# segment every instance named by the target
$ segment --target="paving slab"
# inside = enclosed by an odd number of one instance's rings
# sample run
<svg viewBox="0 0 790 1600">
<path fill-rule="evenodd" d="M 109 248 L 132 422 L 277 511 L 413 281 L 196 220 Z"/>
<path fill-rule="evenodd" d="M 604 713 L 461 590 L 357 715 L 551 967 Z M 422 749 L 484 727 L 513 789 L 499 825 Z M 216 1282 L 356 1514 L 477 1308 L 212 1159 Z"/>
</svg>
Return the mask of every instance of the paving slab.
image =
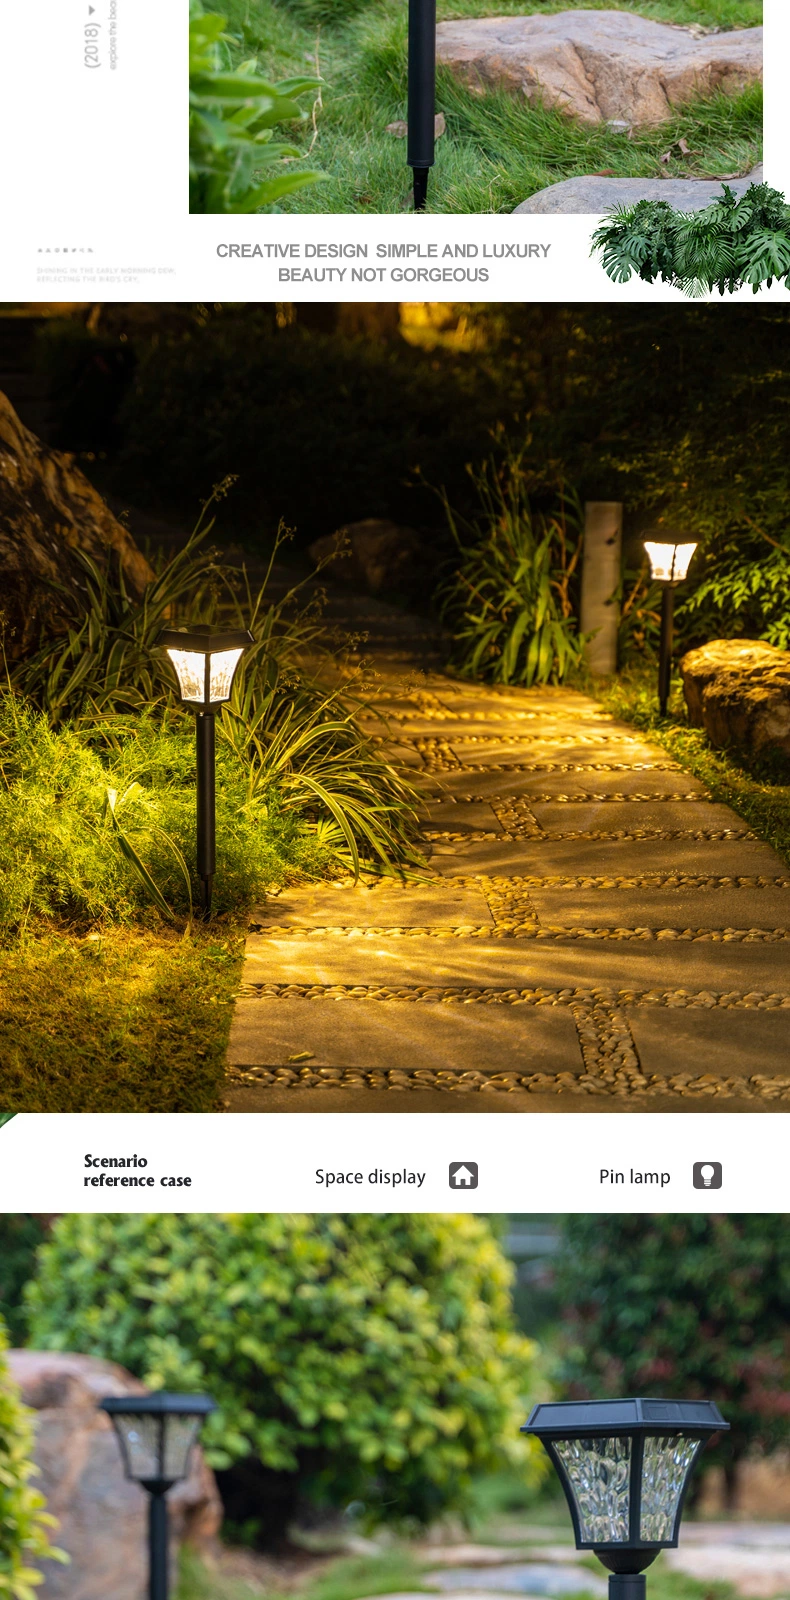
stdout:
<svg viewBox="0 0 790 1600">
<path fill-rule="evenodd" d="M 228 1055 L 229 1065 L 242 1068 L 286 1066 L 302 1053 L 309 1052 L 309 1070 L 336 1067 L 367 1071 L 405 1069 L 456 1072 L 463 1070 L 502 1072 L 583 1072 L 583 1063 L 573 1016 L 566 1007 L 506 1007 L 494 1031 L 484 1006 L 440 1006 L 433 1008 L 427 1029 L 423 1008 L 410 1002 L 363 1000 L 350 1004 L 311 1003 L 303 1000 L 273 999 L 269 1000 L 239 1000 L 235 1009 Z"/>
<path fill-rule="evenodd" d="M 377 934 L 352 938 L 327 933 L 320 938 L 249 935 L 242 977 L 242 994 L 248 985 L 324 989 L 357 988 L 362 998 L 370 989 L 392 991 L 392 998 L 400 998 L 398 991 L 423 990 L 427 998 L 418 1004 L 429 1013 L 447 989 L 463 990 L 500 992 L 543 989 L 551 995 L 563 989 L 590 991 L 600 987 L 615 991 L 683 990 L 688 992 L 790 994 L 790 963 L 786 944 L 611 940 L 565 942 L 532 939 L 436 938 L 422 933 L 398 938 Z M 338 1004 L 354 1004 L 354 997 L 338 996 Z"/>
<path fill-rule="evenodd" d="M 663 888 L 530 889 L 529 898 L 543 927 L 675 930 L 747 930 L 754 929 L 790 931 L 790 890 L 790 886 L 751 888 L 720 887 L 711 889 Z M 790 975 L 790 949 L 788 945 L 788 971 Z"/>
<path fill-rule="evenodd" d="M 425 810 L 425 825 L 427 829 L 471 832 L 483 831 L 503 833 L 503 825 L 489 804 L 482 802 L 471 802 L 446 800 L 436 803 L 429 803 Z"/>
<path fill-rule="evenodd" d="M 433 871 L 444 876 L 491 875 L 549 877 L 630 877 L 647 875 L 688 874 L 697 876 L 736 877 L 762 876 L 790 878 L 790 870 L 769 846 L 758 841 L 677 839 L 669 841 L 646 839 L 615 840 L 580 840 L 525 839 L 516 841 L 434 844 L 431 848 L 430 864 Z"/>
<path fill-rule="evenodd" d="M 471 1568 L 448 1571 L 441 1570 L 426 1574 L 426 1581 L 445 1594 L 455 1593 L 460 1595 L 501 1593 L 525 1595 L 558 1596 L 575 1593 L 591 1595 L 603 1600 L 607 1593 L 607 1581 L 576 1562 L 561 1563 L 528 1562 L 504 1564 L 492 1569 Z"/>
<path fill-rule="evenodd" d="M 460 800 L 467 795 L 476 799 L 529 797 L 568 801 L 623 797 L 629 800 L 648 800 L 664 795 L 681 797 L 692 796 L 707 798 L 704 786 L 692 777 L 677 770 L 631 768 L 624 770 L 593 770 L 588 767 L 580 771 L 549 771 L 530 773 L 488 773 L 482 770 L 473 774 L 459 771 L 435 774 L 418 782 L 430 785 L 433 793 L 451 795 Z"/>
<path fill-rule="evenodd" d="M 531 809 L 539 825 L 547 834 L 576 832 L 581 833 L 647 830 L 663 832 L 745 833 L 749 831 L 746 823 L 726 806 L 696 800 L 692 801 L 634 802 L 604 801 L 572 802 L 533 802 Z"/>
<path fill-rule="evenodd" d="M 384 879 L 371 887 L 349 884 L 338 886 L 322 883 L 287 888 L 253 911 L 252 927 L 294 925 L 304 928 L 365 927 L 393 928 L 423 926 L 450 928 L 461 925 L 494 926 L 489 906 L 481 888 L 444 881 L 415 887 Z"/>
<path fill-rule="evenodd" d="M 657 1011 L 647 1007 L 627 1007 L 627 1015 L 643 1072 L 667 1075 L 688 1071 L 691 1063 L 695 1072 L 727 1077 L 761 1074 L 790 1079 L 790 1009 L 749 1011 L 736 1009 L 700 1011 L 690 1009 Z"/>
</svg>

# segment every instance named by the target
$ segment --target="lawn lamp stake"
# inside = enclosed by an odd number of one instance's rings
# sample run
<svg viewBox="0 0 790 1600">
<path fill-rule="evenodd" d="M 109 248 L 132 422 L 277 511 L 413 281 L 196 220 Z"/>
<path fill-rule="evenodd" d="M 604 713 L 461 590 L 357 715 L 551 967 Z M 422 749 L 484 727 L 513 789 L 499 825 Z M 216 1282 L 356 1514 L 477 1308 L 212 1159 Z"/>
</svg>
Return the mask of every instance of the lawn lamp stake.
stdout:
<svg viewBox="0 0 790 1600">
<path fill-rule="evenodd" d="M 167 1493 L 172 1486 L 188 1476 L 192 1451 L 205 1417 L 217 1407 L 208 1396 L 159 1393 L 153 1395 L 112 1397 L 101 1400 L 99 1407 L 109 1415 L 118 1439 L 127 1478 L 139 1483 L 149 1494 L 149 1600 L 169 1600 Z"/>
<path fill-rule="evenodd" d="M 658 695 L 661 716 L 665 716 L 670 691 L 673 636 L 674 587 L 685 579 L 691 559 L 697 547 L 696 543 L 685 543 L 646 541 L 644 546 L 650 562 L 652 579 L 662 584 L 662 595 Z"/>
<path fill-rule="evenodd" d="M 423 210 L 426 204 L 429 169 L 434 164 L 435 142 L 436 0 L 409 0 L 408 74 L 407 145 L 407 164 L 412 168 L 414 204 L 415 211 Z"/>
<path fill-rule="evenodd" d="M 609 1600 L 646 1600 L 646 1582 L 643 1572 L 664 1548 L 677 1547 L 682 1509 L 690 1477 L 708 1437 L 729 1428 L 714 1402 L 646 1399 L 623 1399 L 607 1401 L 541 1403 L 535 1406 L 522 1431 L 540 1438 L 559 1476 L 570 1511 L 577 1550 L 592 1550 L 609 1572 Z"/>
<path fill-rule="evenodd" d="M 196 714 L 197 788 L 197 872 L 201 879 L 204 917 L 209 917 L 216 862 L 215 781 L 215 717 L 217 708 L 230 699 L 234 675 L 244 650 L 254 639 L 248 630 L 216 632 L 203 624 L 187 628 L 166 628 L 160 634 L 156 644 L 165 648 L 177 675 L 182 703 L 190 705 Z"/>
</svg>

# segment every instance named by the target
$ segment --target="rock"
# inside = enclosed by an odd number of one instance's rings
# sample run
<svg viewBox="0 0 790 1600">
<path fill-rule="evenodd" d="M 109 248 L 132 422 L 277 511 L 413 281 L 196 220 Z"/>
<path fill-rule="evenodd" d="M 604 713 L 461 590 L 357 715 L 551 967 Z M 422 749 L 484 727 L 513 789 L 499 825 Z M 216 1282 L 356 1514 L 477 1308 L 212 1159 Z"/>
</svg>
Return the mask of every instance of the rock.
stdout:
<svg viewBox="0 0 790 1600">
<path fill-rule="evenodd" d="M 586 123 L 623 122 L 635 128 L 659 124 L 698 94 L 710 94 L 719 88 L 735 95 L 762 77 L 762 28 L 751 28 L 696 38 L 686 30 L 623 11 L 581 10 L 557 14 L 463 19 L 441 23 L 437 29 L 437 59 L 473 90 L 506 89 L 523 96 L 530 103 L 554 107 Z"/>
<path fill-rule="evenodd" d="M 20 1388 L 24 1402 L 37 1413 L 35 1459 L 41 1473 L 34 1481 L 47 1497 L 47 1509 L 60 1520 L 52 1541 L 71 1555 L 69 1566 L 47 1562 L 44 1590 L 48 1600 L 145 1600 L 147 1593 L 147 1494 L 124 1476 L 119 1447 L 108 1417 L 96 1408 L 104 1396 L 146 1393 L 145 1387 L 118 1365 L 83 1355 L 17 1350 L 9 1354 L 9 1373 Z M 222 1510 L 214 1478 L 199 1449 L 193 1452 L 191 1476 L 168 1493 L 173 1543 L 185 1540 L 209 1548 L 220 1527 Z"/>
<path fill-rule="evenodd" d="M 332 535 L 315 541 L 309 548 L 309 553 L 316 562 L 330 557 L 326 572 L 337 582 L 373 595 L 413 592 L 415 584 L 415 564 L 423 558 L 423 541 L 415 530 L 381 519 L 366 519 L 345 526 Z"/>
<path fill-rule="evenodd" d="M 761 641 L 737 640 L 716 640 L 686 654 L 679 663 L 691 725 L 704 728 L 714 747 L 721 748 L 731 745 L 755 752 L 778 750 L 790 757 L 790 651 L 783 651 Z"/>
<path fill-rule="evenodd" d="M 397 120 L 386 126 L 386 132 L 398 138 L 406 138 L 408 131 L 408 123 L 404 120 Z M 438 139 L 446 133 L 446 121 L 443 113 L 437 113 L 434 120 L 434 137 Z"/>
<path fill-rule="evenodd" d="M 665 201 L 678 210 L 689 211 L 703 209 L 722 193 L 722 179 L 681 179 L 609 178 L 593 176 L 584 176 L 565 180 L 539 191 L 514 209 L 514 214 L 583 214 L 602 215 L 617 208 L 632 205 L 643 199 Z M 763 182 L 762 165 L 756 167 L 745 177 L 725 180 L 737 197 L 743 195 L 750 184 Z"/>
<path fill-rule="evenodd" d="M 0 393 L 0 617 L 6 628 L 6 651 L 15 660 L 37 641 L 42 620 L 54 631 L 64 624 L 65 608 L 49 585 L 48 580 L 74 593 L 83 578 L 72 551 L 83 550 L 103 569 L 113 554 L 119 559 L 131 592 L 140 595 L 155 574 L 124 525 L 117 520 L 70 456 L 49 448 L 22 424 L 7 398 Z"/>
</svg>

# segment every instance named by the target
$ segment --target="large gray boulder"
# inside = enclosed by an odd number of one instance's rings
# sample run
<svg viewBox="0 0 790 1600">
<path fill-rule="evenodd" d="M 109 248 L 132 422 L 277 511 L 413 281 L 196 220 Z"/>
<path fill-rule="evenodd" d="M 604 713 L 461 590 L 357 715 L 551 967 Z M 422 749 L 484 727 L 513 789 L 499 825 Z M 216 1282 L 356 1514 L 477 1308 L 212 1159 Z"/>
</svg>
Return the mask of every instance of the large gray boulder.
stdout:
<svg viewBox="0 0 790 1600">
<path fill-rule="evenodd" d="M 704 729 L 713 746 L 721 748 L 731 745 L 759 753 L 776 749 L 790 757 L 790 651 L 783 651 L 761 641 L 737 640 L 715 640 L 685 655 L 679 662 L 690 723 Z"/>
<path fill-rule="evenodd" d="M 558 14 L 460 19 L 439 24 L 437 31 L 437 59 L 472 89 L 506 89 L 524 97 L 528 103 L 554 107 L 590 125 L 616 121 L 634 127 L 659 125 L 694 97 L 721 89 L 734 95 L 762 77 L 762 28 L 751 28 L 700 37 L 685 29 L 622 11 L 577 10 Z"/>
<path fill-rule="evenodd" d="M 389 593 L 409 593 L 413 591 L 418 564 L 424 554 L 420 537 L 415 530 L 384 519 L 366 519 L 346 525 L 334 534 L 315 541 L 308 549 L 314 561 L 327 561 L 326 572 L 334 580 L 358 591 L 385 597 Z"/>
<path fill-rule="evenodd" d="M 69 1566 L 47 1561 L 42 1595 L 51 1600 L 145 1600 L 147 1593 L 147 1494 L 124 1476 L 119 1448 L 108 1417 L 96 1407 L 105 1396 L 145 1394 L 146 1388 L 121 1367 L 99 1359 L 73 1354 L 17 1350 L 9 1353 L 9 1372 L 20 1388 L 23 1401 L 37 1413 L 34 1459 L 41 1472 L 34 1481 L 47 1497 L 47 1510 L 58 1518 L 60 1526 L 53 1532 L 53 1543 L 70 1554 Z M 188 1480 L 170 1490 L 168 1500 L 174 1546 L 186 1539 L 200 1547 L 210 1546 L 220 1527 L 222 1511 L 214 1477 L 197 1448 Z"/>
<path fill-rule="evenodd" d="M 583 176 L 565 180 L 539 191 L 514 209 L 514 214 L 580 214 L 603 215 L 618 208 L 633 205 L 642 199 L 664 201 L 677 210 L 690 212 L 703 209 L 722 194 L 723 179 L 686 179 L 608 178 L 596 176 Z M 725 180 L 729 188 L 739 197 L 745 193 L 750 184 L 763 182 L 763 167 L 756 166 L 746 177 Z"/>
</svg>

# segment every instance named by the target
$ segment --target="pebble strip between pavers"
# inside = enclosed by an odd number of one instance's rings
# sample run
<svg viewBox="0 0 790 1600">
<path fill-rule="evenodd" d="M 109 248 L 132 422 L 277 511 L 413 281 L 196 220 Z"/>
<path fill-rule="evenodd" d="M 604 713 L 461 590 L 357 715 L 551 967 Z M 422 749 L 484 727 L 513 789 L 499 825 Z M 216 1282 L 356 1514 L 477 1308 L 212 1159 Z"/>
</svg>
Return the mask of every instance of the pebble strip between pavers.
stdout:
<svg viewBox="0 0 790 1600">
<path fill-rule="evenodd" d="M 401 656 L 382 663 L 378 707 L 388 726 L 371 721 L 371 732 L 425 795 L 425 840 L 431 875 L 425 883 L 314 884 L 272 896 L 253 918 L 229 1046 L 229 1087 L 254 1084 L 265 1108 L 265 1089 L 426 1090 L 503 1096 L 554 1095 L 632 1100 L 634 1109 L 671 1098 L 790 1102 L 790 982 L 785 946 L 790 937 L 790 875 L 779 858 L 661 751 L 576 691 L 480 689 L 433 673 L 405 679 Z"/>
</svg>

